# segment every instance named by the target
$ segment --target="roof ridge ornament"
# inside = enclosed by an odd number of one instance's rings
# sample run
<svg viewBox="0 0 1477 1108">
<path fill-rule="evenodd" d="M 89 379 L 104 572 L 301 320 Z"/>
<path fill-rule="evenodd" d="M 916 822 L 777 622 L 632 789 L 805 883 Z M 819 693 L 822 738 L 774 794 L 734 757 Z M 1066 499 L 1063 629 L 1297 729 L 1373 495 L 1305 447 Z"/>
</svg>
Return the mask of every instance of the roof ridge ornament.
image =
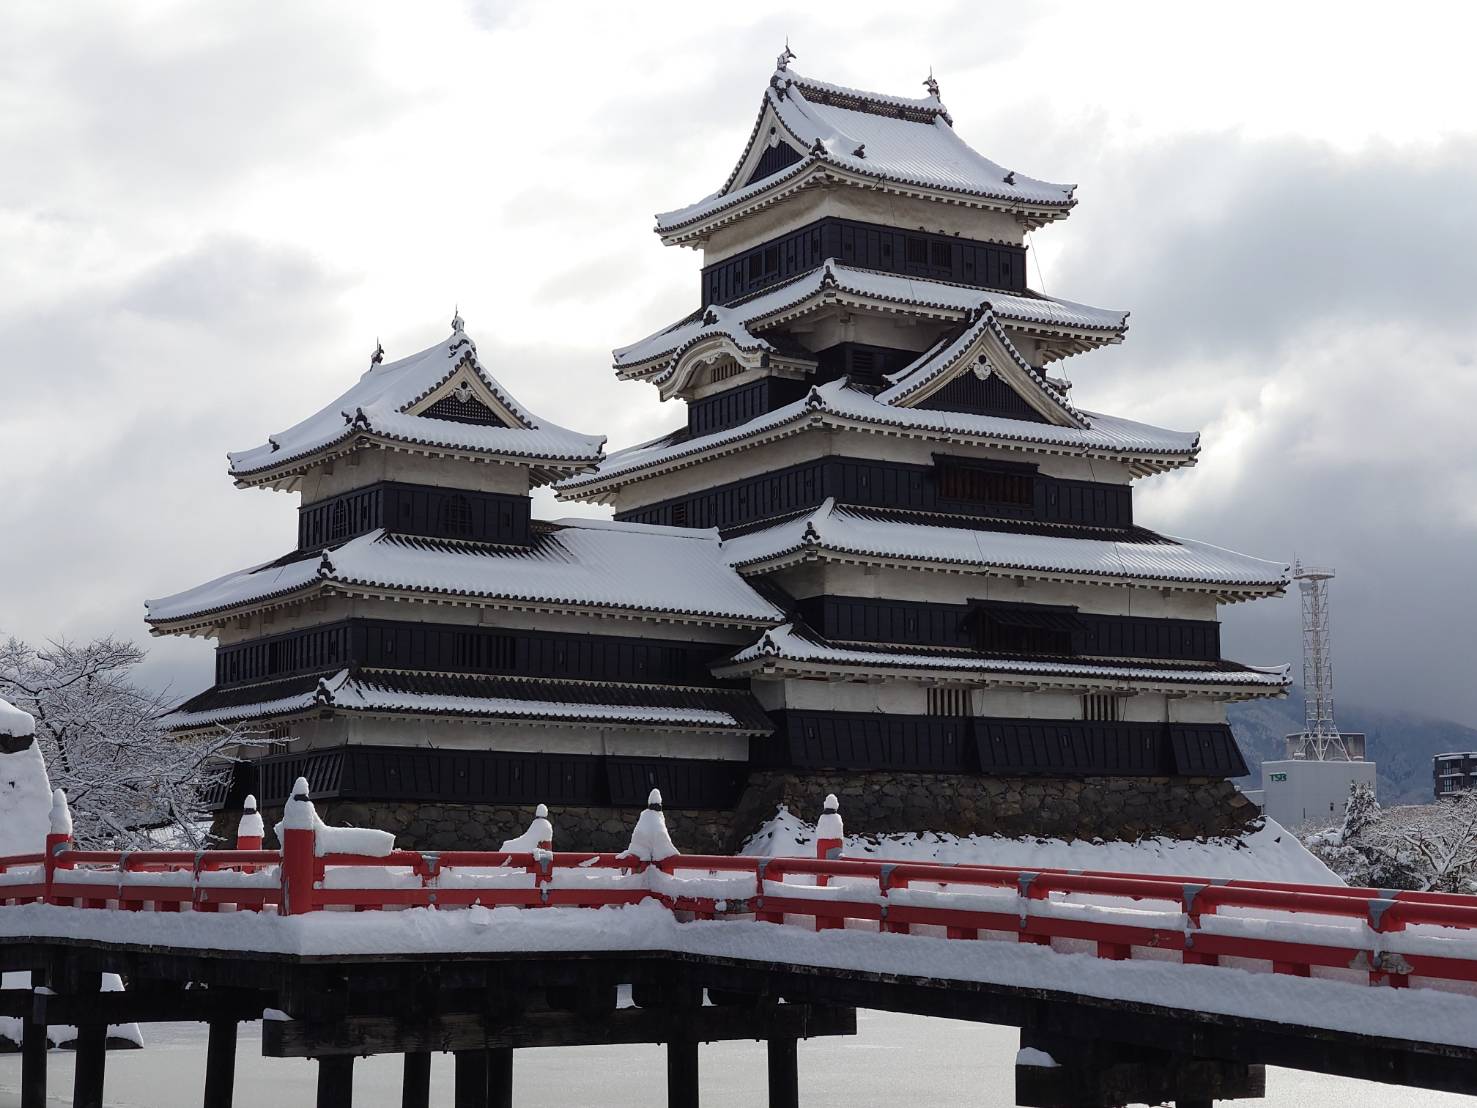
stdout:
<svg viewBox="0 0 1477 1108">
<path fill-rule="evenodd" d="M 385 351 L 378 337 L 376 338 L 376 346 L 371 356 L 370 361 L 371 368 L 380 365 L 384 359 Z"/>
<path fill-rule="evenodd" d="M 336 568 L 329 555 L 328 551 L 324 550 L 321 554 L 319 564 L 316 571 L 317 575 L 320 579 L 325 579 L 332 576 L 336 572 Z"/>
<path fill-rule="evenodd" d="M 933 73 L 932 67 L 930 65 L 928 75 L 923 84 L 931 97 L 936 100 L 940 99 L 940 86 Z"/>
<path fill-rule="evenodd" d="M 787 71 L 788 63 L 796 59 L 797 55 L 791 50 L 787 35 L 786 37 L 783 50 L 777 58 L 776 67 L 777 72 L 782 72 Z"/>
<path fill-rule="evenodd" d="M 459 306 L 454 306 L 454 315 L 451 321 L 451 325 L 454 333 L 460 333 L 464 331 L 464 321 L 459 311 Z"/>
</svg>

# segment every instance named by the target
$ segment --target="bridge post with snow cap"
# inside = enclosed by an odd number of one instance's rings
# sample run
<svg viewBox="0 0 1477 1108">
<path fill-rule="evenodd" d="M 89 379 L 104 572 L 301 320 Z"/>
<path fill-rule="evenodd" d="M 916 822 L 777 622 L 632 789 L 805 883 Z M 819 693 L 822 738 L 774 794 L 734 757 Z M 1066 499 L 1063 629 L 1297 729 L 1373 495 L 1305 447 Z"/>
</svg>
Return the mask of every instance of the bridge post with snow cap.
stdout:
<svg viewBox="0 0 1477 1108">
<path fill-rule="evenodd" d="M 49 828 L 45 839 L 43 865 L 45 894 L 44 903 L 54 905 L 62 902 L 55 892 L 55 875 L 60 854 L 70 848 L 72 840 L 73 824 L 66 795 L 63 789 L 57 787 L 52 793 L 52 804 L 49 817 Z"/>
<path fill-rule="evenodd" d="M 816 823 L 816 855 L 819 860 L 835 860 L 841 857 L 844 844 L 844 823 L 839 810 L 839 801 L 835 794 L 829 794 L 824 798 L 822 812 Z M 843 918 L 816 916 L 815 930 L 843 929 L 845 925 Z M 830 878 L 825 875 L 818 875 L 814 881 L 818 887 L 829 886 Z"/>
<path fill-rule="evenodd" d="M 316 830 L 318 819 L 306 778 L 300 777 L 295 782 L 285 806 L 283 816 L 277 827 L 281 847 L 282 915 L 299 915 L 314 911 L 314 890 L 316 862 Z"/>
<path fill-rule="evenodd" d="M 237 827 L 236 838 L 236 850 L 261 850 L 264 837 L 264 824 L 254 795 L 247 795 L 243 803 L 243 813 Z"/>
</svg>

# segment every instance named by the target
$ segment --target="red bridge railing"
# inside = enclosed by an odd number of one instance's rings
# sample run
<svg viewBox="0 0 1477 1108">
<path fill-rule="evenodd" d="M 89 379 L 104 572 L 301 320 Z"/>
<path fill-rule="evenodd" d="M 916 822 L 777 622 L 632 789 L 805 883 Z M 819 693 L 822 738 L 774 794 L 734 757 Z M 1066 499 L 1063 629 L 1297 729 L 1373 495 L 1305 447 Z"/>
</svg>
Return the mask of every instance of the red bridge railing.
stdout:
<svg viewBox="0 0 1477 1108">
<path fill-rule="evenodd" d="M 260 849 L 260 837 L 244 835 L 237 850 L 112 852 L 73 849 L 65 826 L 48 837 L 44 853 L 0 858 L 0 908 L 30 903 L 128 911 L 249 911 L 293 915 L 332 910 L 454 909 L 475 906 L 592 908 L 654 901 L 693 919 L 746 919 L 823 931 L 849 928 L 896 934 L 934 934 L 957 940 L 1003 939 L 1113 959 L 1177 957 L 1188 964 L 1233 964 L 1296 976 L 1326 975 L 1397 987 L 1470 988 L 1477 980 L 1477 897 L 1332 886 L 1189 877 L 840 858 L 839 816 L 836 837 L 820 839 L 816 858 L 679 855 L 647 860 L 634 853 L 572 853 L 547 850 L 332 852 L 334 830 L 313 823 L 282 828 L 282 850 Z"/>
</svg>

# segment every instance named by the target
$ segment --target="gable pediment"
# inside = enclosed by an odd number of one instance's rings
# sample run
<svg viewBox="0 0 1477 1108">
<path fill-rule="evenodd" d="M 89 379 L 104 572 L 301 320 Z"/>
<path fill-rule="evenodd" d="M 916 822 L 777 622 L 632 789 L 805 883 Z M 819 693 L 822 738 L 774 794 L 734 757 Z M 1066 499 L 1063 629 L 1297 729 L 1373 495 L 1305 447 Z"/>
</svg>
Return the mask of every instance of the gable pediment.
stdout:
<svg viewBox="0 0 1477 1108">
<path fill-rule="evenodd" d="M 450 377 L 425 396 L 403 410 L 409 415 L 492 427 L 525 428 L 525 424 L 476 371 L 474 359 L 467 357 L 460 362 Z"/>
<path fill-rule="evenodd" d="M 806 157 L 806 150 L 781 122 L 767 99 L 748 145 L 723 190 L 724 194 L 738 191 L 792 167 Z"/>
<path fill-rule="evenodd" d="M 1086 419 L 1031 366 L 1013 346 L 988 308 L 956 338 L 893 378 L 894 384 L 878 397 L 897 406 L 966 412 L 1080 428 L 1088 426 Z"/>
</svg>

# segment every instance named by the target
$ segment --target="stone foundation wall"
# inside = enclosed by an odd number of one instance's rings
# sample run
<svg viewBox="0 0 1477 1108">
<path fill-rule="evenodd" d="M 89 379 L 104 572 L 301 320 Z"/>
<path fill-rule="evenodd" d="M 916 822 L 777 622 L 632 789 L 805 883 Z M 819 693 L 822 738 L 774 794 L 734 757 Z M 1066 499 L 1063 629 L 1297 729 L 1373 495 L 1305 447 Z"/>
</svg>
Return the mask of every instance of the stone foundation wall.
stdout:
<svg viewBox="0 0 1477 1108">
<path fill-rule="evenodd" d="M 1256 821 L 1257 808 L 1224 779 L 1148 777 L 1024 778 L 885 772 L 813 772 L 755 771 L 734 811 L 667 811 L 667 822 L 675 843 L 686 853 L 735 853 L 781 803 L 809 822 L 818 816 L 825 794 L 836 793 L 849 834 L 880 834 L 929 830 L 947 833 L 1122 840 L 1154 835 L 1188 839 L 1238 833 Z M 400 846 L 412 849 L 496 849 L 504 840 L 524 832 L 532 816 L 531 808 L 519 805 L 475 805 L 325 800 L 317 804 L 322 819 L 334 825 L 377 827 L 395 833 Z M 633 809 L 570 807 L 551 809 L 558 850 L 624 850 L 639 811 Z M 238 812 L 219 813 L 213 830 L 227 842 L 233 842 Z M 280 809 L 263 812 L 269 829 L 280 817 Z"/>
</svg>

